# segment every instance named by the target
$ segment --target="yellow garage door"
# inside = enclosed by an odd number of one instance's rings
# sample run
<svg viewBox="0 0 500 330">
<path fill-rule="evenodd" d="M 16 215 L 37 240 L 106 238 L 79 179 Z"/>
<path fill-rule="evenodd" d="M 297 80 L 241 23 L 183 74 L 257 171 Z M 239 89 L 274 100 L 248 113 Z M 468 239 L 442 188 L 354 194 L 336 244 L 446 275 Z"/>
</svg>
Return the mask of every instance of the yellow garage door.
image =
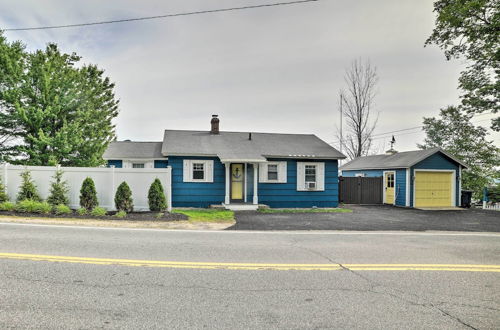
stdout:
<svg viewBox="0 0 500 330">
<path fill-rule="evenodd" d="M 452 200 L 453 173 L 447 172 L 429 172 L 425 171 L 421 172 L 415 171 L 415 207 L 448 207 L 453 205 Z"/>
</svg>

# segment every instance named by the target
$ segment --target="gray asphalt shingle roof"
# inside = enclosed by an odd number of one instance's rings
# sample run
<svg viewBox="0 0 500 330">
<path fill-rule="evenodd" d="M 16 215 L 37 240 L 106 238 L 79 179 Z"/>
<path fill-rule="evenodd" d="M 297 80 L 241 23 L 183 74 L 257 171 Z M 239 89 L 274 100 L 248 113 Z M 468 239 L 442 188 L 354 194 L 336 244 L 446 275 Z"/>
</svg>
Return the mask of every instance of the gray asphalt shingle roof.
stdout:
<svg viewBox="0 0 500 330">
<path fill-rule="evenodd" d="M 217 156 L 223 161 L 264 161 L 268 158 L 277 157 L 309 158 L 328 159 L 342 159 L 346 157 L 334 148 L 314 135 L 297 134 L 251 133 L 253 139 L 249 140 L 249 132 L 229 132 L 221 131 L 220 134 L 211 134 L 207 131 L 165 130 L 162 152 L 165 156 L 183 155 L 208 156 Z"/>
<path fill-rule="evenodd" d="M 164 158 L 161 152 L 162 142 L 144 142 L 122 141 L 112 141 L 109 145 L 103 156 L 103 159 L 143 159 Z"/>
<path fill-rule="evenodd" d="M 360 157 L 356 158 L 340 167 L 341 170 L 354 170 L 375 169 L 398 168 L 407 168 L 416 164 L 434 154 L 440 152 L 446 156 L 466 168 L 467 166 L 449 154 L 438 148 L 430 148 L 432 149 L 418 150 L 414 151 L 400 152 L 393 154 L 386 154 Z"/>
</svg>

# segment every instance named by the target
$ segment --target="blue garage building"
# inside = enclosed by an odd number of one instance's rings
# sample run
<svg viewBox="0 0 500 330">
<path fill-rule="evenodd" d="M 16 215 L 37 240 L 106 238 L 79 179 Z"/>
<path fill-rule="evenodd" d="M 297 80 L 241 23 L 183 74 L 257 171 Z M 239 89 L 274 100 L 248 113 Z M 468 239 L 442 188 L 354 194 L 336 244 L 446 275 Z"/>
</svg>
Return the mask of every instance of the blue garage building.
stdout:
<svg viewBox="0 0 500 330">
<path fill-rule="evenodd" d="M 400 206 L 424 208 L 439 207 L 449 207 L 460 206 L 461 176 L 462 169 L 467 166 L 451 155 L 438 148 L 429 149 L 404 152 L 391 152 L 386 154 L 362 157 L 357 158 L 347 163 L 341 167 L 342 176 L 347 177 L 359 176 L 364 177 L 383 177 L 383 203 Z"/>
</svg>

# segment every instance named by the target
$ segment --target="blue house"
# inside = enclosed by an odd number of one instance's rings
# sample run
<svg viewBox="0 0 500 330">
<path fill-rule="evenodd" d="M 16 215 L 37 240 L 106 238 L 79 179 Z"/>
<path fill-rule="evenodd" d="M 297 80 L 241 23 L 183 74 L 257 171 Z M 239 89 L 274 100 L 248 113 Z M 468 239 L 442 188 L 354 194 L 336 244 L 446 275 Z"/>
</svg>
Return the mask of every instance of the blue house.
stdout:
<svg viewBox="0 0 500 330">
<path fill-rule="evenodd" d="M 451 207 L 460 206 L 461 198 L 461 171 L 467 166 L 449 154 L 438 148 L 404 152 L 397 152 L 391 149 L 387 154 L 362 157 L 357 158 L 347 163 L 341 167 L 342 176 L 347 177 L 359 176 L 364 177 L 383 177 L 383 199 L 384 203 L 393 205 L 419 208 L 438 207 Z"/>
<path fill-rule="evenodd" d="M 112 142 L 103 157 L 110 166 L 136 168 L 154 168 L 170 166 L 172 170 L 172 207 L 207 207 L 221 204 L 230 209 L 256 209 L 259 204 L 282 208 L 331 207 L 338 207 L 338 159 L 345 159 L 344 155 L 314 135 L 235 132 L 219 131 L 219 120 L 215 114 L 211 121 L 211 131 L 165 130 L 163 142 L 134 142 L 130 141 Z"/>
</svg>

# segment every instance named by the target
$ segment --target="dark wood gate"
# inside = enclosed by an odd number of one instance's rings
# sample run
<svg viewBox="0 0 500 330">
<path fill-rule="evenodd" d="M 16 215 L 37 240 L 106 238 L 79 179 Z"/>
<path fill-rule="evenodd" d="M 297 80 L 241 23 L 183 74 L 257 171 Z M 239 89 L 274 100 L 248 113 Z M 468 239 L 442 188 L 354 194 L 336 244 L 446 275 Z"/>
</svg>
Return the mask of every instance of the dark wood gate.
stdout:
<svg viewBox="0 0 500 330">
<path fill-rule="evenodd" d="M 383 204 L 383 177 L 339 177 L 339 202 L 346 204 Z"/>
</svg>

